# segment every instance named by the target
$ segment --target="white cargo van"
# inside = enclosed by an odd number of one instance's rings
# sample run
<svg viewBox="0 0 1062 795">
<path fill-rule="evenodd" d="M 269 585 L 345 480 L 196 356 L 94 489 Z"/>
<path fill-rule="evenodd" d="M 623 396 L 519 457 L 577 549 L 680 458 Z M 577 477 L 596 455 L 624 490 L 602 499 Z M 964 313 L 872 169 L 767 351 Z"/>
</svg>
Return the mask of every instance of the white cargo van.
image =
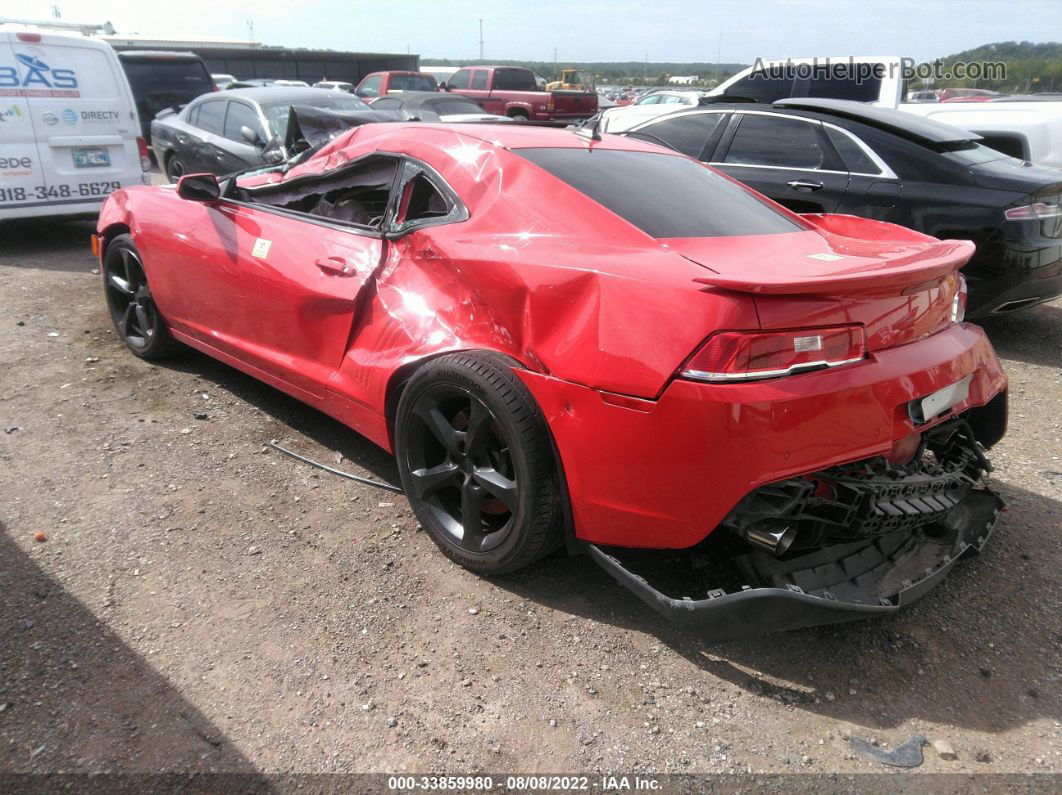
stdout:
<svg viewBox="0 0 1062 795">
<path fill-rule="evenodd" d="M 66 35 L 0 24 L 0 219 L 96 214 L 105 196 L 117 188 L 149 183 L 146 141 L 138 137 L 140 129 L 132 93 L 113 49 L 105 42 L 78 35 Z"/>
</svg>

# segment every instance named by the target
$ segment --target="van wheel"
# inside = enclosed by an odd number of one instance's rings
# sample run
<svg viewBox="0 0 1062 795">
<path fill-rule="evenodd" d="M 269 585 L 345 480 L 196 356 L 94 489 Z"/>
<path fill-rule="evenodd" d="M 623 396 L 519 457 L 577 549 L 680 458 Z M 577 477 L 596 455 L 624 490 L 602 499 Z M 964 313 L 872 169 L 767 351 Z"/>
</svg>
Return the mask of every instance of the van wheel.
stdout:
<svg viewBox="0 0 1062 795">
<path fill-rule="evenodd" d="M 183 163 L 176 154 L 170 154 L 165 161 L 165 171 L 167 178 L 170 183 L 175 183 L 186 173 L 186 169 Z"/>
</svg>

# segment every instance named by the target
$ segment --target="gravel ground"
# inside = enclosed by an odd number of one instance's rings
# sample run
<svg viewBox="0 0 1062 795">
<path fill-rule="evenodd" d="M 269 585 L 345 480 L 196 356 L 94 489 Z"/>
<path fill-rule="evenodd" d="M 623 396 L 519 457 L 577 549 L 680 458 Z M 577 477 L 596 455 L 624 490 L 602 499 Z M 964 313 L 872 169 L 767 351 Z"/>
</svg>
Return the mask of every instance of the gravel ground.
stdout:
<svg viewBox="0 0 1062 795">
<path fill-rule="evenodd" d="M 984 555 L 960 565 L 940 588 L 896 618 L 808 630 L 715 646 L 665 623 L 585 558 L 552 557 L 516 576 L 484 580 L 449 563 L 418 527 L 404 498 L 324 474 L 263 447 L 271 437 L 319 460 L 393 482 L 397 476 L 388 456 L 341 425 L 196 352 L 157 366 L 127 354 L 110 328 L 83 223 L 37 223 L 0 228 L 0 592 L 0 772 L 160 771 L 357 772 L 367 771 L 878 772 L 885 769 L 851 750 L 848 737 L 896 746 L 915 733 L 951 744 L 958 758 L 947 760 L 927 745 L 924 765 L 904 776 L 938 772 L 1060 772 L 1060 531 L 1062 523 L 1062 301 L 988 326 L 1012 380 L 1011 430 L 994 452 L 994 483 L 1010 506 Z"/>
</svg>

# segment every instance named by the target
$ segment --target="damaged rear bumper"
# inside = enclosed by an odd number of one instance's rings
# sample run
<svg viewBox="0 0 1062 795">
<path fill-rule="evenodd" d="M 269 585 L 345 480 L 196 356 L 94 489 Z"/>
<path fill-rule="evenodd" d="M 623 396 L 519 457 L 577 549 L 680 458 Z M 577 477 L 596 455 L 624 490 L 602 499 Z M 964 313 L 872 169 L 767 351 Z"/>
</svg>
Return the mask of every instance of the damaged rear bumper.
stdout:
<svg viewBox="0 0 1062 795">
<path fill-rule="evenodd" d="M 654 588 L 646 579 L 625 566 L 616 555 L 592 544 L 588 545 L 591 557 L 620 583 L 671 621 L 696 627 L 710 640 L 727 641 L 766 633 L 889 615 L 922 597 L 938 584 L 961 557 L 979 552 L 988 541 L 1004 503 L 989 491 L 972 491 L 957 508 L 969 514 L 955 542 L 944 545 L 923 534 L 895 548 L 887 537 L 853 551 L 851 555 L 840 554 L 835 560 L 812 567 L 817 578 L 827 575 L 847 592 L 839 598 L 832 586 L 808 592 L 792 582 L 784 587 L 743 587 L 736 591 L 712 590 L 705 599 L 673 598 Z M 883 568 L 898 581 L 898 587 L 888 595 L 858 590 L 860 574 L 871 574 Z"/>
<path fill-rule="evenodd" d="M 920 598 L 941 581 L 957 560 L 984 548 L 1003 508 L 1002 499 L 978 484 L 992 468 L 966 417 L 959 417 L 921 434 L 916 452 L 894 462 L 882 456 L 763 486 L 747 495 L 706 542 L 690 550 L 636 550 L 589 545 L 589 554 L 625 587 L 672 620 L 697 626 L 715 641 L 888 614 Z"/>
</svg>

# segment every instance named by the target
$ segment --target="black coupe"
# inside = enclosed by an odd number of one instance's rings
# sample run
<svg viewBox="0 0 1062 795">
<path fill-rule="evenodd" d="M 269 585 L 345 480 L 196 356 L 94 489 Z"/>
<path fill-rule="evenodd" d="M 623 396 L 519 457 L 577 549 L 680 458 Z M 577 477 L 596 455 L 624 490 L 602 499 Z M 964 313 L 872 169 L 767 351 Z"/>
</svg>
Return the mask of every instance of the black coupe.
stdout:
<svg viewBox="0 0 1062 795">
<path fill-rule="evenodd" d="M 977 244 L 977 252 L 963 271 L 969 284 L 969 317 L 1010 313 L 1062 295 L 1062 171 L 1014 159 L 978 143 L 978 135 L 911 114 L 850 101 L 806 98 L 781 100 L 772 104 L 716 104 L 657 117 L 624 133 L 665 145 L 707 163 L 799 213 L 844 213 L 896 223 L 941 238 L 969 239 Z"/>
</svg>

